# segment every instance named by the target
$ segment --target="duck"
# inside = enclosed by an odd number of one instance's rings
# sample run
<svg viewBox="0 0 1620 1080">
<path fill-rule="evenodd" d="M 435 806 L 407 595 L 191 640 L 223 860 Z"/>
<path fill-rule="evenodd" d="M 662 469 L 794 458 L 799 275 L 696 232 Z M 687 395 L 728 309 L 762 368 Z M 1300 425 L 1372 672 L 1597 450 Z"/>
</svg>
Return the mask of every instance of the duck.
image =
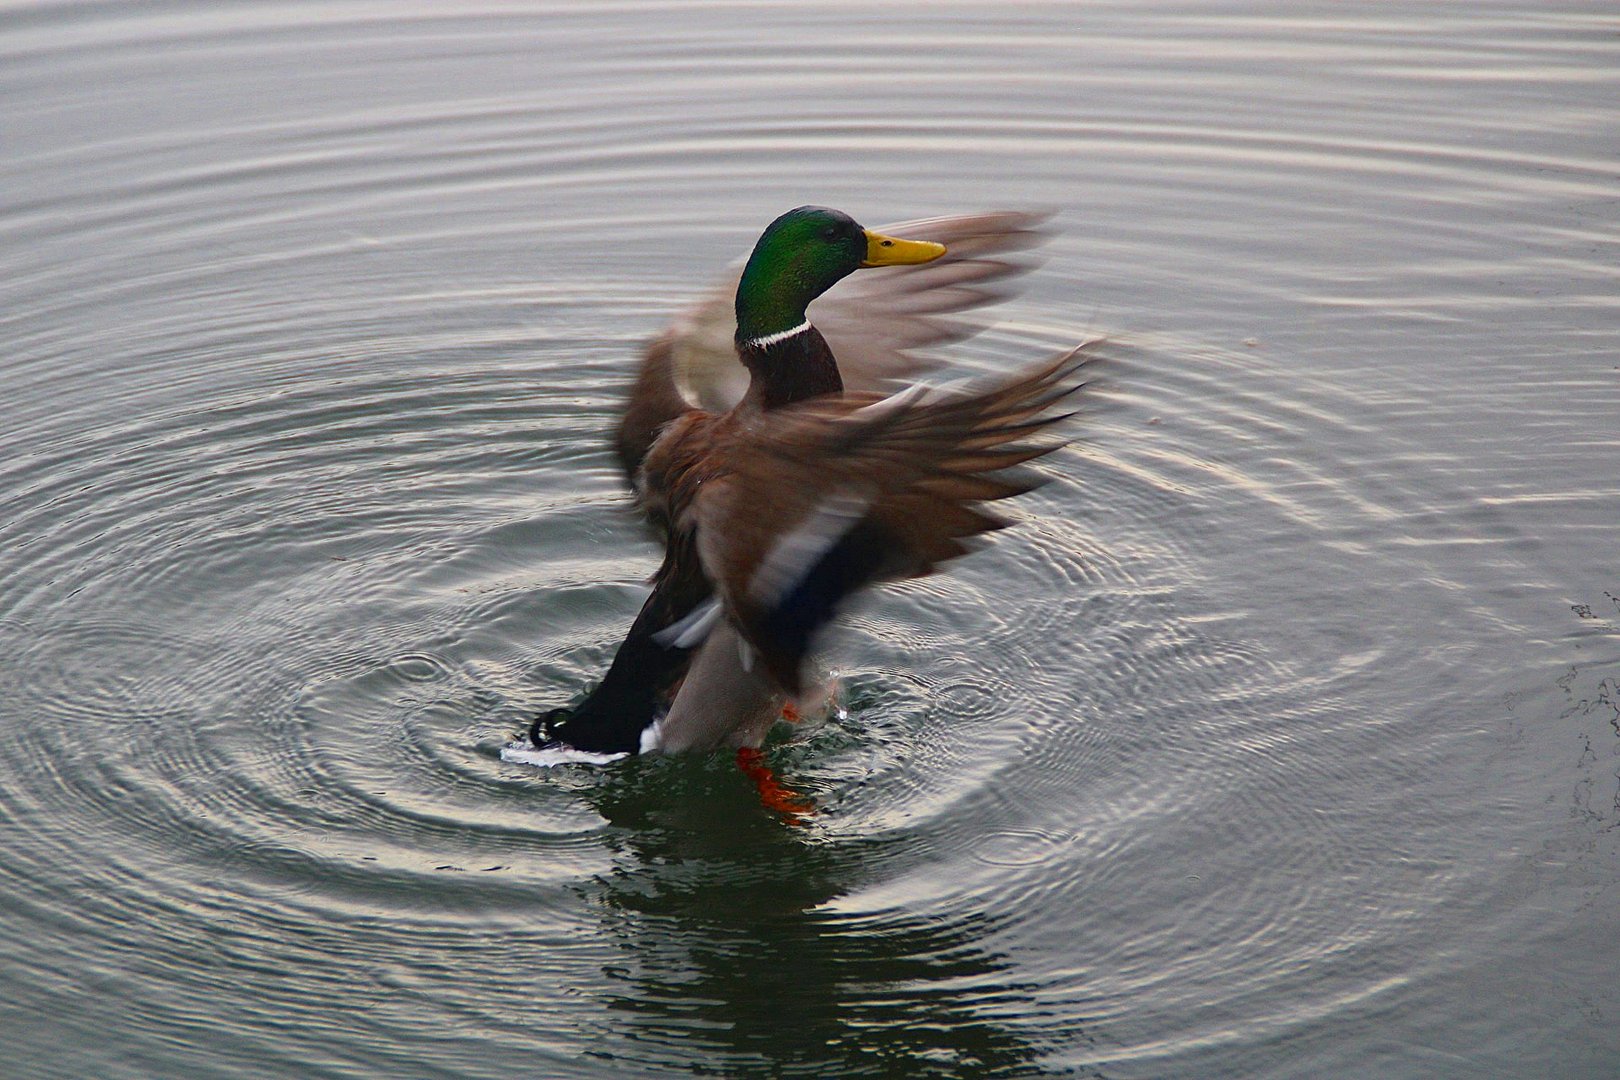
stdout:
<svg viewBox="0 0 1620 1080">
<path fill-rule="evenodd" d="M 739 271 L 681 315 L 646 348 L 615 431 L 614 450 L 638 507 L 665 551 L 648 596 L 599 684 L 577 707 L 546 709 L 530 725 L 532 744 L 599 755 L 671 754 L 733 749 L 764 795 L 772 779 L 760 764 L 760 749 L 770 728 L 800 711 L 821 692 L 812 676 L 815 641 L 853 597 L 874 585 L 931 575 L 1010 521 L 988 505 L 1030 491 L 1040 479 L 1021 467 L 1063 444 L 1041 436 L 1073 414 L 1062 405 L 1085 384 L 1077 377 L 1090 352 L 1082 345 L 980 386 L 966 388 L 916 381 L 929 364 L 920 351 L 974 332 L 960 314 L 1003 297 L 1008 281 L 1029 267 L 1012 256 L 1040 242 L 1043 215 L 1014 211 L 936 218 L 874 231 L 838 209 L 801 205 L 768 224 Z"/>
</svg>

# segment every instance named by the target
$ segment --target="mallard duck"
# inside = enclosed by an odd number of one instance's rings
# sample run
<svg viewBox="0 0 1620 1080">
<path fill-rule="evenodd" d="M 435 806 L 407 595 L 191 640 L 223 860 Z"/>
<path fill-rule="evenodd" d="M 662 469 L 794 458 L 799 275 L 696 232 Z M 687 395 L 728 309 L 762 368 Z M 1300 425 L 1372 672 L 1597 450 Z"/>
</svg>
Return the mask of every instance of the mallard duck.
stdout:
<svg viewBox="0 0 1620 1080">
<path fill-rule="evenodd" d="M 1054 448 L 1026 441 L 1059 419 L 1052 407 L 1076 389 L 1077 349 L 973 393 L 914 385 L 886 395 L 881 388 L 917 370 L 916 349 L 971 332 L 945 316 L 995 298 L 999 283 L 1022 268 L 1002 257 L 1035 241 L 1038 217 L 1003 213 L 915 222 L 907 239 L 863 228 L 842 211 L 800 206 L 769 224 L 730 289 L 691 308 L 648 348 L 623 414 L 615 446 L 639 504 L 666 547 L 653 589 L 601 683 L 577 709 L 544 712 L 530 729 L 533 742 L 602 754 L 739 749 L 739 763 L 808 689 L 805 668 L 816 636 L 850 595 L 874 582 L 922 576 L 969 549 L 965 540 L 1007 524 L 982 504 L 1029 491 L 1032 478 L 1006 471 Z M 873 267 L 890 267 L 817 303 L 814 325 L 806 309 L 839 281 Z"/>
</svg>

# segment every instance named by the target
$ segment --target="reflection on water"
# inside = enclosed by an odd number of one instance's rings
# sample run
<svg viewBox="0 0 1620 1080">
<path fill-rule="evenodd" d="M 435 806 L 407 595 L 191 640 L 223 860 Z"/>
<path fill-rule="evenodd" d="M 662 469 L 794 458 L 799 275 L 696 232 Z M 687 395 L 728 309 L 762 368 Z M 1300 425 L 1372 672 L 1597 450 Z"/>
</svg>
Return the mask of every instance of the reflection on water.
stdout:
<svg viewBox="0 0 1620 1080">
<path fill-rule="evenodd" d="M 1609 1077 L 1619 1057 L 1620 610 L 1614 560 L 1620 336 L 1613 256 L 1620 38 L 1603 4 L 1166 4 L 303 4 L 249 0 L 231 5 L 0 4 L 0 368 L 0 980 L 1 1076 L 44 1078 L 713 1075 Z M 994 328 L 952 357 L 965 374 L 1001 370 L 1093 333 L 1110 341 L 1071 447 L 1038 463 L 1050 483 L 1017 502 L 1018 525 L 946 574 L 872 596 L 830 646 L 850 712 L 773 747 L 772 764 L 821 806 L 803 829 L 773 820 L 728 759 L 533 770 L 498 755 L 540 706 L 575 699 L 602 670 L 642 596 L 656 553 L 627 507 L 606 441 L 636 349 L 785 208 L 814 201 L 878 221 L 1006 206 L 1055 208 L 1055 235 Z"/>
<path fill-rule="evenodd" d="M 1026 1076 L 1047 1050 L 1040 1041 L 991 1017 L 1030 1011 L 1034 999 L 1010 959 L 982 947 L 998 917 L 977 911 L 945 918 L 896 910 L 852 913 L 828 905 L 876 876 L 898 856 L 893 843 L 832 839 L 770 821 L 748 805 L 753 796 L 740 785 L 713 780 L 674 803 L 660 787 L 613 779 L 591 794 L 591 802 L 616 827 L 608 841 L 615 867 L 581 892 L 584 902 L 601 912 L 601 933 L 619 952 L 603 969 L 602 1001 L 625 1019 L 630 1045 L 591 1054 L 618 1067 L 660 1068 L 700 1054 L 717 1075 Z M 1066 1023 L 1063 1039 L 1083 1040 L 1079 1026 Z M 658 762 L 653 769 L 690 768 Z"/>
</svg>

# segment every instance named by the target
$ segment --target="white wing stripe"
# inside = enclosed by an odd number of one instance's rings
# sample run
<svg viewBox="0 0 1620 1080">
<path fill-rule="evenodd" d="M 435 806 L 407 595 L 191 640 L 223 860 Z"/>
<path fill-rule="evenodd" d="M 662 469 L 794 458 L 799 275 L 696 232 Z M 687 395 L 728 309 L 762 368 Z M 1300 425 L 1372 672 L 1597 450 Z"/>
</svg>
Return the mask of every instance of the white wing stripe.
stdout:
<svg viewBox="0 0 1620 1080">
<path fill-rule="evenodd" d="M 723 613 L 718 600 L 710 599 L 694 608 L 688 615 L 652 635 L 654 641 L 661 646 L 688 649 L 703 641 Z"/>
<path fill-rule="evenodd" d="M 840 493 L 828 496 L 798 525 L 777 541 L 750 579 L 748 590 L 752 599 L 772 607 L 791 591 L 818 560 L 858 523 L 870 505 L 870 499 Z"/>
</svg>

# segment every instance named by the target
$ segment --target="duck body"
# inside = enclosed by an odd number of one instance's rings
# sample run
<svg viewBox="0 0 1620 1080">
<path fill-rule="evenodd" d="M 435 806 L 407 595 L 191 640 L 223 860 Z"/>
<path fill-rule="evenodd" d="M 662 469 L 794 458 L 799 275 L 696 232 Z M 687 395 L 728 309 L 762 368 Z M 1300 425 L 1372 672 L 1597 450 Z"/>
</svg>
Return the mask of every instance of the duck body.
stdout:
<svg viewBox="0 0 1620 1080">
<path fill-rule="evenodd" d="M 601 683 L 575 710 L 552 710 L 533 724 L 533 740 L 601 753 L 679 752 L 758 747 L 784 710 L 814 691 L 806 676 L 816 638 L 850 596 L 878 581 L 921 576 L 968 549 L 966 540 L 1007 524 L 983 504 L 1030 490 L 1032 479 L 1007 471 L 1053 448 L 1027 440 L 1057 420 L 1051 408 L 1075 389 L 1076 352 L 969 394 L 912 387 L 893 394 L 878 388 L 916 369 L 915 348 L 964 335 L 946 316 L 995 298 L 995 285 L 1021 268 L 1001 257 L 1030 243 L 1036 219 L 1018 213 L 939 219 L 918 229 L 946 240 L 904 240 L 866 230 L 839 212 L 802 206 L 771 223 L 740 274 L 733 311 L 706 300 L 649 347 L 621 421 L 615 446 L 643 513 L 666 548 L 649 595 Z M 892 265 L 892 280 L 852 294 L 843 313 L 830 296 L 829 334 L 809 322 L 807 305 L 858 268 Z M 849 341 L 853 364 L 841 364 L 829 339 Z"/>
</svg>

